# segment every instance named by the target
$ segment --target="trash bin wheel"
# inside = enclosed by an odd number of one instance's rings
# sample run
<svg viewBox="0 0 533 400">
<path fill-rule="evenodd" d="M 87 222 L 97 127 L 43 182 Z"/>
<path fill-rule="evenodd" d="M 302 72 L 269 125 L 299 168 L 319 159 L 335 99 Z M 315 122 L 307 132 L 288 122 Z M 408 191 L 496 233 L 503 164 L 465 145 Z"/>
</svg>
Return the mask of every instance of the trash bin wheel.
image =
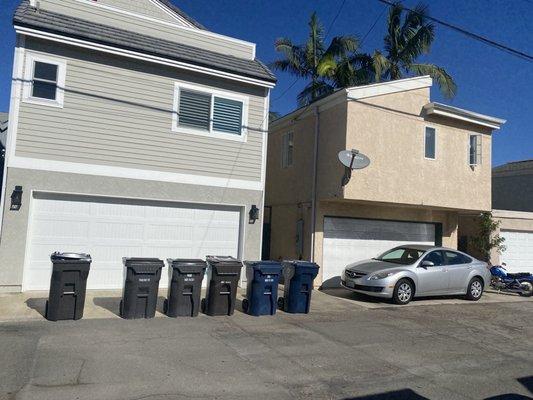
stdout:
<svg viewBox="0 0 533 400">
<path fill-rule="evenodd" d="M 278 303 L 278 308 L 282 310 L 284 309 L 284 299 L 283 297 L 279 297 L 278 300 L 277 305 Z"/>
<path fill-rule="evenodd" d="M 205 298 L 201 300 L 201 309 L 202 313 L 205 313 L 206 309 L 206 300 Z"/>
<path fill-rule="evenodd" d="M 166 298 L 163 303 L 163 313 L 166 314 L 167 314 L 168 310 L 168 301 Z"/>
<path fill-rule="evenodd" d="M 242 302 L 242 307 L 244 312 L 247 312 L 248 310 L 249 303 L 247 299 L 243 299 Z"/>
</svg>

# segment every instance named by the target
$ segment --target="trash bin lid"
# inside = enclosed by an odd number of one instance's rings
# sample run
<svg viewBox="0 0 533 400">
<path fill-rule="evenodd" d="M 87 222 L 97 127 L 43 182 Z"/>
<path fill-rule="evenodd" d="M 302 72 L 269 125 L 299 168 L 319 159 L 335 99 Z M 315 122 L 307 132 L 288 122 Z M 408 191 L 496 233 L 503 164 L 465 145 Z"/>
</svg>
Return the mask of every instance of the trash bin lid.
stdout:
<svg viewBox="0 0 533 400">
<path fill-rule="evenodd" d="M 199 259 L 171 259 L 167 259 L 169 267 L 177 271 L 182 274 L 193 274 L 204 273 L 207 266 L 206 261 Z"/>
<path fill-rule="evenodd" d="M 142 274 L 155 274 L 164 267 L 164 263 L 162 260 L 155 258 L 130 258 L 124 257 L 123 262 L 126 268 L 132 269 L 135 273 Z"/>
<path fill-rule="evenodd" d="M 282 267 L 281 262 L 277 261 L 245 261 L 244 264 L 248 267 L 260 271 L 265 274 L 273 275 L 277 275 L 281 274 Z"/>
<path fill-rule="evenodd" d="M 319 267 L 317 264 L 312 262 L 299 260 L 285 260 L 284 262 L 283 260 L 283 265 L 290 268 L 294 268 L 295 270 L 308 271 L 318 271 Z"/>
<path fill-rule="evenodd" d="M 242 262 L 231 256 L 207 256 L 206 259 L 209 264 L 220 265 L 226 265 L 230 266 L 241 265 L 242 267 Z"/>
<path fill-rule="evenodd" d="M 91 256 L 88 254 L 83 253 L 65 252 L 54 252 L 50 257 L 52 262 L 55 261 L 66 261 L 70 260 L 81 261 L 91 262 L 92 260 Z"/>
</svg>

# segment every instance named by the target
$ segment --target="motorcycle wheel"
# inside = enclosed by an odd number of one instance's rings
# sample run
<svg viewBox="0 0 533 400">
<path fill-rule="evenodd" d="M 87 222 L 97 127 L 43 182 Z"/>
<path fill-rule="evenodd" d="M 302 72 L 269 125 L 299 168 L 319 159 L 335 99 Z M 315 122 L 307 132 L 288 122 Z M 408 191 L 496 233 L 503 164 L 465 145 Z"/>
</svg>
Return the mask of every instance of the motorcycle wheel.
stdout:
<svg viewBox="0 0 533 400">
<path fill-rule="evenodd" d="M 522 282 L 521 285 L 522 292 L 518 294 L 521 296 L 526 297 L 531 297 L 533 294 L 533 284 L 529 282 Z"/>
</svg>

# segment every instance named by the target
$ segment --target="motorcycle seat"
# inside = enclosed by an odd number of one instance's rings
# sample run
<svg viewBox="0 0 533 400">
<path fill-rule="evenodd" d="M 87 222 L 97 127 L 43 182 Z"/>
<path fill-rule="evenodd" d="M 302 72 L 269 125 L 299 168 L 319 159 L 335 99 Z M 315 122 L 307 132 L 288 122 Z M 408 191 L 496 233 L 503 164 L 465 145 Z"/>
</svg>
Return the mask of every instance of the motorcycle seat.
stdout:
<svg viewBox="0 0 533 400">
<path fill-rule="evenodd" d="M 507 276 L 509 278 L 516 279 L 527 278 L 532 276 L 532 274 L 530 273 L 508 273 Z"/>
</svg>

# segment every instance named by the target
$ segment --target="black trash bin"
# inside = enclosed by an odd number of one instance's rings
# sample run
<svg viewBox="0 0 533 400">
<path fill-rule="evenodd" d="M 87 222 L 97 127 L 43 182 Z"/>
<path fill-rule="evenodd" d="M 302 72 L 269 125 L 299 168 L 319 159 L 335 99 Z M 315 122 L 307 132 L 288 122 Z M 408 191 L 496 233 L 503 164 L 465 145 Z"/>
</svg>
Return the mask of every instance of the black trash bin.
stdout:
<svg viewBox="0 0 533 400">
<path fill-rule="evenodd" d="M 126 269 L 126 277 L 123 292 L 123 297 L 120 304 L 120 314 L 122 318 L 127 319 L 154 318 L 157 304 L 159 283 L 161 275 L 161 271 L 164 265 L 163 261 L 155 258 L 122 258 Z"/>
<path fill-rule="evenodd" d="M 268 315 L 275 315 L 277 307 L 278 286 L 282 268 L 281 263 L 274 261 L 254 261 L 256 262 L 245 261 L 246 269 L 247 284 L 246 299 L 243 300 L 243 309 L 247 314 L 255 316 Z"/>
<path fill-rule="evenodd" d="M 194 259 L 168 259 L 169 273 L 169 282 L 167 298 L 164 303 L 164 312 L 170 317 L 177 317 L 182 316 L 195 317 L 199 314 L 202 283 L 207 265 L 205 261 Z"/>
<path fill-rule="evenodd" d="M 242 266 L 242 262 L 232 257 L 226 256 L 207 256 L 207 262 L 208 266 L 206 298 L 202 300 L 202 311 L 208 315 L 212 316 L 233 315 L 235 307 L 236 295 L 238 284 L 240 278 Z"/>
<path fill-rule="evenodd" d="M 87 254 L 75 253 L 62 253 L 56 252 L 51 255 L 51 260 L 53 265 L 49 295 L 49 298 L 46 304 L 45 316 L 49 321 L 68 320 L 76 320 L 81 319 L 83 315 L 86 292 L 86 285 L 91 263 L 91 256 Z"/>
<path fill-rule="evenodd" d="M 313 288 L 313 282 L 318 273 L 319 267 L 317 264 L 304 261 L 283 261 L 284 295 L 278 299 L 278 306 L 286 312 L 293 313 L 309 313 L 310 308 L 311 296 Z"/>
</svg>

